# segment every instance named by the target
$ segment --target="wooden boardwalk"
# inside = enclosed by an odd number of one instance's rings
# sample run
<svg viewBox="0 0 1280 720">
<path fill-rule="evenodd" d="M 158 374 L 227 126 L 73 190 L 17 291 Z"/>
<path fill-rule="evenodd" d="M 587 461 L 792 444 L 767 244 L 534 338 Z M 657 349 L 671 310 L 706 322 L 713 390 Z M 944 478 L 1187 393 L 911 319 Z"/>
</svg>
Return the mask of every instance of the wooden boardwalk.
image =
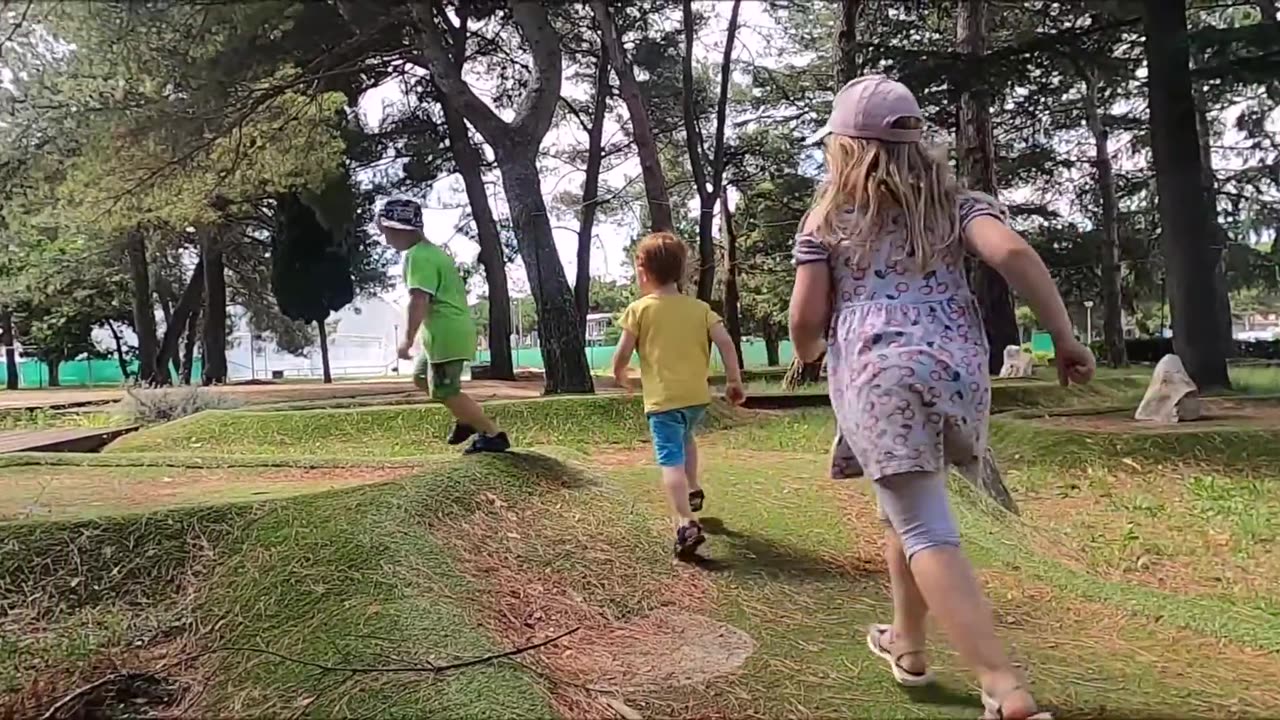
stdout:
<svg viewBox="0 0 1280 720">
<path fill-rule="evenodd" d="M 67 428 L 40 430 L 27 430 L 0 432 L 0 454 L 18 452 L 96 452 L 115 439 L 138 429 L 137 425 L 108 428 Z"/>
</svg>

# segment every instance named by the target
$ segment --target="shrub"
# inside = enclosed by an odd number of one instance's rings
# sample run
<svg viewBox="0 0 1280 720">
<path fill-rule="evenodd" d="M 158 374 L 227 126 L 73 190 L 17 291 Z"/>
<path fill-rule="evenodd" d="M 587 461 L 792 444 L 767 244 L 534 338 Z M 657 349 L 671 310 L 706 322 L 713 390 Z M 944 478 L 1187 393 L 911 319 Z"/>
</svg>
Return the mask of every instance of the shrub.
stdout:
<svg viewBox="0 0 1280 720">
<path fill-rule="evenodd" d="M 1174 346 L 1172 338 L 1153 337 L 1149 338 L 1126 339 L 1125 343 L 1127 355 L 1130 362 L 1143 363 L 1156 363 L 1165 355 L 1174 353 Z M 1269 360 L 1280 360 L 1280 340 L 1259 340 L 1255 341 L 1234 341 L 1234 357 L 1239 358 Z M 1092 345 L 1096 355 L 1102 357 L 1105 353 L 1105 349 L 1101 341 Z"/>
<path fill-rule="evenodd" d="M 126 395 L 115 407 L 115 413 L 131 422 L 149 425 L 166 422 L 211 409 L 230 409 L 238 407 L 242 404 L 239 400 L 201 388 L 191 387 L 171 388 L 127 388 Z"/>
</svg>

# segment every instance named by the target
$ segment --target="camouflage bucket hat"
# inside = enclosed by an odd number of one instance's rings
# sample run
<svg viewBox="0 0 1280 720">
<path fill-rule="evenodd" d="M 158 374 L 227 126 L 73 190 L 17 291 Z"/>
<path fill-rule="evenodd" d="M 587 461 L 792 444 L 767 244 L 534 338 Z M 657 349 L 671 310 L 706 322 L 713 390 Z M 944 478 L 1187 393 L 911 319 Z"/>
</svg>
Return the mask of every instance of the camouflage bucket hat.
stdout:
<svg viewBox="0 0 1280 720">
<path fill-rule="evenodd" d="M 423 230 L 423 219 L 421 206 L 418 202 L 408 199 L 390 199 L 384 203 L 380 212 L 378 222 L 381 227 L 402 230 Z"/>
</svg>

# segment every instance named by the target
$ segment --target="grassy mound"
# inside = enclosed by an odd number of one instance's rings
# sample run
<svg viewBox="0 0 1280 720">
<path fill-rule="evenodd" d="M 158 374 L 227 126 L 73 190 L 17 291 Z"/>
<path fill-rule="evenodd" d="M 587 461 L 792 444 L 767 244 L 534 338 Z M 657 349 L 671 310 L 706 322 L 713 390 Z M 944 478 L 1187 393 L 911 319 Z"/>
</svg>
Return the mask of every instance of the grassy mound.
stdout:
<svg viewBox="0 0 1280 720">
<path fill-rule="evenodd" d="M 514 498 L 584 481 L 581 475 L 559 462 L 536 454 L 462 460 L 403 481 L 264 503 L 240 504 L 71 523 L 26 522 L 0 525 L 0 603 L 5 625 L 0 642 L 0 691 L 14 706 L 0 709 L 22 717 L 78 686 L 117 669 L 151 672 L 182 714 L 335 715 L 494 717 L 545 716 L 549 711 L 537 680 L 513 665 L 487 663 L 452 674 L 325 671 L 287 658 L 340 667 L 441 664 L 500 651 L 496 638 L 475 626 L 470 608 L 475 589 L 457 570 L 431 530 L 445 519 L 470 512 L 487 497 Z"/>
<path fill-rule="evenodd" d="M 454 422 L 446 410 L 438 405 L 393 405 L 322 410 L 236 411 L 211 411 L 134 433 L 110 445 L 108 453 L 192 453 L 202 455 L 249 455 L 302 457 L 405 458 L 445 450 L 444 440 Z M 551 445 L 578 448 L 632 445 L 645 440 L 648 430 L 638 395 L 603 395 L 487 403 L 486 409 L 520 445 Z M 993 385 L 993 406 L 998 412 L 1020 408 L 1078 407 L 1125 402 L 1140 396 L 1145 383 L 1138 377 L 1106 377 L 1089 386 L 1065 388 L 1043 381 L 999 381 Z M 727 417 L 721 412 L 714 420 L 723 423 Z"/>
<path fill-rule="evenodd" d="M 442 445 L 450 421 L 440 408 L 404 406 L 330 411 L 212 412 L 138 433 L 99 456 L 26 455 L 0 460 L 0 486 L 23 487 L 49 501 L 98 485 L 128 496 L 166 482 L 198 488 L 204 478 L 259 491 L 276 474 L 314 471 L 320 478 L 378 470 L 386 482 L 294 497 L 81 521 L 0 523 L 0 688 L 15 715 L 32 715 L 72 689 L 121 670 L 149 673 L 126 688 L 135 699 L 157 695 L 170 713 L 295 716 L 627 716 L 615 702 L 646 716 L 972 717 L 977 713 L 966 673 L 943 646 L 930 649 L 944 685 L 904 696 L 863 646 L 861 628 L 889 617 L 878 519 L 865 483 L 831 483 L 824 468 L 835 424 L 829 408 L 784 412 L 717 413 L 701 444 L 710 541 L 700 568 L 671 565 L 670 528 L 644 439 L 647 432 L 637 397 L 591 397 L 491 404 L 521 442 L 549 442 L 568 448 L 504 457 L 417 459 Z M 1110 376 L 1092 389 L 1065 389 L 1034 381 L 996 383 L 999 404 L 1040 409 L 993 418 L 993 445 L 1024 515 L 1009 517 L 957 483 L 954 507 L 1014 653 L 1031 671 L 1038 694 L 1070 716 L 1274 716 L 1280 707 L 1280 621 L 1273 588 L 1280 579 L 1280 452 L 1265 429 L 1214 428 L 1193 432 L 1099 432 L 1038 419 L 1064 411 L 1042 409 L 1128 403 L 1144 381 Z M 536 643 L 577 627 L 582 631 L 515 662 L 489 663 L 438 676 L 422 668 Z M 191 491 L 207 500 L 251 499 Z M 391 664 L 413 672 L 363 672 Z"/>
<path fill-rule="evenodd" d="M 442 450 L 454 421 L 445 408 L 436 405 L 356 409 L 262 412 L 214 411 L 142 431 L 109 446 L 108 453 L 155 452 L 191 452 L 210 455 L 233 454 L 296 456 L 415 457 Z M 639 396 L 558 397 L 534 401 L 510 401 L 485 404 L 487 412 L 523 446 L 542 445 L 589 447 L 610 444 L 631 444 L 646 436 L 647 428 Z"/>
</svg>

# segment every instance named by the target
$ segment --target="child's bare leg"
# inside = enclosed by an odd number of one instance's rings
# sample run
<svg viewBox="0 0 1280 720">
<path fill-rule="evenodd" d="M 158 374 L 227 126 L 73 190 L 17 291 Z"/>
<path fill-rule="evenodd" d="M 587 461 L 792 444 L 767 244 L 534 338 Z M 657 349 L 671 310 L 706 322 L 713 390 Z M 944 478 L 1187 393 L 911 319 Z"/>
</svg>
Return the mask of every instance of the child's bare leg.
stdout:
<svg viewBox="0 0 1280 720">
<path fill-rule="evenodd" d="M 484 435 L 496 435 L 499 431 L 499 426 L 485 414 L 481 405 L 466 394 L 461 392 L 441 401 L 450 411 L 458 422 L 471 426 Z"/>
<path fill-rule="evenodd" d="M 694 435 L 691 432 L 687 437 L 685 445 L 685 459 L 684 468 L 688 490 L 691 492 L 701 489 L 698 477 L 699 469 L 699 460 L 697 443 Z"/>
<path fill-rule="evenodd" d="M 924 650 L 926 641 L 926 619 L 928 608 L 913 575 L 897 533 L 891 528 L 887 528 L 885 553 L 891 582 L 890 589 L 894 610 L 892 636 L 886 641 L 893 645 L 894 652 L 909 652 L 898 660 L 903 668 L 913 673 L 920 674 L 926 671 L 926 659 L 923 653 L 909 651 Z"/>
<path fill-rule="evenodd" d="M 697 521 L 689 505 L 689 486 L 684 465 L 669 467 L 662 467 L 661 472 L 664 488 L 677 527 Z"/>
<path fill-rule="evenodd" d="M 1002 703 L 1003 717 L 1009 720 L 1020 720 L 1034 713 L 1036 706 L 1032 696 L 1022 687 L 1022 681 L 996 635 L 992 611 L 981 591 L 971 565 L 959 547 L 959 535 L 949 508 L 945 473 L 909 473 L 876 480 L 877 495 L 900 540 L 913 577 L 922 597 L 963 659 L 977 674 L 984 692 Z"/>
</svg>

